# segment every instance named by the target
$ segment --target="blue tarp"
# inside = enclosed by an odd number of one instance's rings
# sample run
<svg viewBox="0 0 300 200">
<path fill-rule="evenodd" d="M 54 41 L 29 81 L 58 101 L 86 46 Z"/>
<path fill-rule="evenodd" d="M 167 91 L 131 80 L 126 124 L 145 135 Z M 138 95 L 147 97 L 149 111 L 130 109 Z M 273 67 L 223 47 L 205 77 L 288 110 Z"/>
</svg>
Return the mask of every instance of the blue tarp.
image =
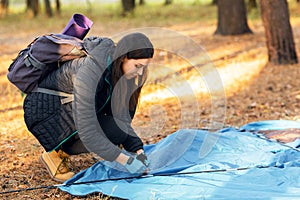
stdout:
<svg viewBox="0 0 300 200">
<path fill-rule="evenodd" d="M 210 132 L 202 130 L 186 129 L 180 130 L 172 134 L 155 144 L 145 146 L 145 151 L 150 161 L 150 174 L 144 178 L 138 178 L 122 180 L 107 181 L 96 183 L 61 186 L 60 189 L 74 195 L 82 196 L 96 192 L 100 192 L 107 195 L 127 199 L 250 199 L 300 199 L 300 152 L 287 147 L 275 142 L 263 140 L 255 135 L 255 131 L 264 130 L 281 130 L 289 128 L 300 128 L 300 122 L 290 121 L 273 120 L 250 123 L 238 129 L 232 128 L 226 128 L 216 132 Z M 102 161 L 79 173 L 69 180 L 65 184 L 132 176 L 124 170 L 124 168 L 116 163 Z M 183 175 L 161 176 L 156 175 L 168 173 L 185 173 L 188 172 L 197 172 Z M 227 171 L 220 172 L 198 173 L 205 171 L 220 170 L 227 169 Z M 300 141 L 298 140 L 287 145 L 299 146 Z M 235 170 L 238 168 L 250 168 L 245 170 Z"/>
</svg>

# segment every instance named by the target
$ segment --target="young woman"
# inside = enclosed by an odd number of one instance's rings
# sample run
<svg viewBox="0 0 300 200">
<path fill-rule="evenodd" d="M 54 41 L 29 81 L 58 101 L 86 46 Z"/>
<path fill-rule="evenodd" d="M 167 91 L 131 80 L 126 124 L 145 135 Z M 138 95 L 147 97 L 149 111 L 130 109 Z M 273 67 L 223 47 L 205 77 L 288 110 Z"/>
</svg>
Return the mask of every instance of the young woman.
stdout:
<svg viewBox="0 0 300 200">
<path fill-rule="evenodd" d="M 146 171 L 149 163 L 143 151 L 143 144 L 132 128 L 131 124 L 138 102 L 141 89 L 147 77 L 147 67 L 154 53 L 153 44 L 143 33 L 132 33 L 123 37 L 116 45 L 110 38 L 90 37 L 84 40 L 84 47 L 88 53 L 86 57 L 75 59 L 64 64 L 57 70 L 51 73 L 40 82 L 39 87 L 74 94 L 74 101 L 62 104 L 63 97 L 45 92 L 33 92 L 27 95 L 24 101 L 24 118 L 28 129 L 38 140 L 45 150 L 40 159 L 47 169 L 53 179 L 60 181 L 64 181 L 72 177 L 74 173 L 69 171 L 65 161 L 69 155 L 74 155 L 82 153 L 93 152 L 108 161 L 116 161 L 123 165 L 131 173 L 142 173 Z M 120 147 L 121 146 L 130 154 L 125 153 Z"/>
</svg>

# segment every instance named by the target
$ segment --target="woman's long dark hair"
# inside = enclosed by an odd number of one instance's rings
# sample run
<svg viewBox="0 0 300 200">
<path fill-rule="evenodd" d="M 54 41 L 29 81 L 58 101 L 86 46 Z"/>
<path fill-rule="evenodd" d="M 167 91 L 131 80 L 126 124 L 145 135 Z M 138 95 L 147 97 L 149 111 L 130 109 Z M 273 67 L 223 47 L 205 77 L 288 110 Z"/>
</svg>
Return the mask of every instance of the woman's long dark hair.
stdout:
<svg viewBox="0 0 300 200">
<path fill-rule="evenodd" d="M 137 80 L 135 79 L 125 80 L 123 71 L 122 70 L 122 65 L 125 58 L 130 59 L 143 59 L 152 58 L 154 53 L 154 49 L 152 44 L 148 38 L 144 34 L 138 33 L 134 33 L 128 35 L 124 37 L 119 41 L 117 45 L 113 56 L 112 67 L 112 76 L 111 78 L 114 89 L 116 85 L 123 78 L 125 83 L 120 89 L 118 98 L 120 103 L 129 101 L 129 110 L 133 111 L 138 102 L 141 90 L 147 78 L 148 71 L 147 66 L 143 71 L 143 75 L 138 75 Z M 133 94 L 129 97 L 127 96 Z"/>
</svg>

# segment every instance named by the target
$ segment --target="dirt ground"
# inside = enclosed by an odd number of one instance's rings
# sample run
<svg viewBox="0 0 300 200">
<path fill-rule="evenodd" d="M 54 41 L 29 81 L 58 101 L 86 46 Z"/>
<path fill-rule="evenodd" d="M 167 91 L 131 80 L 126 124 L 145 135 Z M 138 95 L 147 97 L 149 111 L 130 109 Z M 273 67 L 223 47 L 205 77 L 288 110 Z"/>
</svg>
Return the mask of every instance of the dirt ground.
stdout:
<svg viewBox="0 0 300 200">
<path fill-rule="evenodd" d="M 221 76 L 223 82 L 225 98 L 221 95 L 212 96 L 206 93 L 198 93 L 191 98 L 187 97 L 175 97 L 165 98 L 161 96 L 157 101 L 142 101 L 133 122 L 134 127 L 145 143 L 154 143 L 175 131 L 181 128 L 203 128 L 212 126 L 212 118 L 224 123 L 224 126 L 232 126 L 237 127 L 253 121 L 286 119 L 291 120 L 300 120 L 300 64 L 295 65 L 279 66 L 266 65 L 267 61 L 267 50 L 265 46 L 264 32 L 261 24 L 250 25 L 255 34 L 223 37 L 213 35 L 214 25 L 203 26 L 196 23 L 167 27 L 187 35 L 204 48 Z M 6 71 L 1 69 L 1 85 L 0 132 L 1 137 L 0 146 L 0 172 L 1 192 L 10 190 L 58 184 L 51 180 L 46 170 L 38 160 L 43 150 L 37 141 L 27 130 L 23 122 L 22 99 L 20 93 L 5 80 Z M 60 191 L 59 189 L 42 189 L 1 195 L 0 199 L 84 199 L 79 197 L 75 197 Z M 90 154 L 72 157 L 72 170 L 77 172 L 91 166 L 95 161 Z M 300 136 L 299 131 L 289 131 L 287 132 L 273 133 L 269 135 L 284 142 L 291 141 Z M 300 22 L 294 22 L 294 35 L 299 58 L 300 46 Z M 6 54 L 1 54 L 1 58 L 11 58 L 17 47 L 15 46 L 5 50 Z M 169 65 L 176 64 L 181 65 L 177 59 L 162 55 L 159 59 L 165 59 Z M 104 196 L 97 194 L 83 198 L 87 199 L 97 199 Z M 188 77 L 192 77 L 192 71 L 181 71 Z M 189 114 L 194 110 L 197 116 L 195 122 L 195 115 Z M 215 118 L 211 115 L 221 114 Z M 147 95 L 149 91 L 143 93 Z M 215 109 L 212 109 L 214 103 Z"/>
</svg>

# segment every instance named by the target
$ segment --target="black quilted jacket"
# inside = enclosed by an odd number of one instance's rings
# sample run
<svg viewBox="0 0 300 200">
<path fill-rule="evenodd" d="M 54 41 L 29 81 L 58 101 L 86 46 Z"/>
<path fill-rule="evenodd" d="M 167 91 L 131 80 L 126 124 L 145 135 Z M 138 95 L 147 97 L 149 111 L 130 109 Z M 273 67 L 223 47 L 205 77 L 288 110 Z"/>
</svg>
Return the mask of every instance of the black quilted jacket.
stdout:
<svg viewBox="0 0 300 200">
<path fill-rule="evenodd" d="M 77 133 L 74 123 L 72 111 L 72 103 L 62 104 L 61 101 L 62 97 L 43 93 L 36 92 L 28 93 L 25 98 L 23 106 L 24 110 L 24 116 L 25 122 L 29 131 L 37 138 L 46 151 L 50 151 L 57 148 L 66 140 L 73 135 Z M 75 64 L 76 62 L 80 62 L 81 57 L 80 59 L 73 60 L 74 64 L 70 65 L 64 65 L 57 70 L 49 74 L 39 85 L 39 87 L 44 88 L 71 93 L 73 92 L 73 87 L 72 76 L 75 75 L 80 65 Z"/>
</svg>

